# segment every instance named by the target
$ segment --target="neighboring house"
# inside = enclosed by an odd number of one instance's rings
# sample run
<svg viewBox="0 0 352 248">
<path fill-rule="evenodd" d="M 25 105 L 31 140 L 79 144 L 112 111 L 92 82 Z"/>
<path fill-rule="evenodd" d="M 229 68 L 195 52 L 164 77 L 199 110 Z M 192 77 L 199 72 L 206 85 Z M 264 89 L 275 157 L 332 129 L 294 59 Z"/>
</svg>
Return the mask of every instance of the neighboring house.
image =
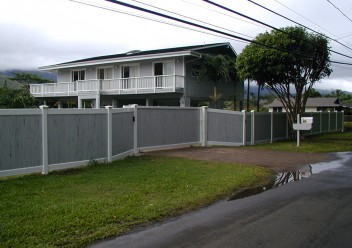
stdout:
<svg viewBox="0 0 352 248">
<path fill-rule="evenodd" d="M 338 98 L 328 97 L 323 97 L 319 98 L 308 98 L 305 108 L 305 112 L 309 112 L 328 111 L 328 110 L 335 111 L 333 110 L 339 111 L 351 108 L 351 106 L 347 104 L 342 103 Z M 265 107 L 269 109 L 269 112 L 286 112 L 284 107 L 282 103 L 277 99 L 276 98 L 273 102 L 265 106 Z"/>
<path fill-rule="evenodd" d="M 197 73 L 203 54 L 222 54 L 237 57 L 236 53 L 229 43 L 215 43 L 217 44 L 200 45 L 145 51 L 134 50 L 126 53 L 88 58 L 39 68 L 43 71 L 49 71 L 57 74 L 57 83 L 47 84 L 31 84 L 29 93 L 47 103 L 56 103 L 59 107 L 66 107 L 71 104 L 79 108 L 90 107 L 98 108 L 107 105 L 118 107 L 130 104 L 136 104 L 144 106 L 197 106 L 199 102 L 209 100 L 213 90 L 213 83 L 209 81 L 198 82 Z M 218 91 L 223 94 L 219 102 L 228 101 L 233 101 L 235 92 L 237 101 L 242 101 L 244 93 L 243 82 L 219 82 Z"/>
</svg>

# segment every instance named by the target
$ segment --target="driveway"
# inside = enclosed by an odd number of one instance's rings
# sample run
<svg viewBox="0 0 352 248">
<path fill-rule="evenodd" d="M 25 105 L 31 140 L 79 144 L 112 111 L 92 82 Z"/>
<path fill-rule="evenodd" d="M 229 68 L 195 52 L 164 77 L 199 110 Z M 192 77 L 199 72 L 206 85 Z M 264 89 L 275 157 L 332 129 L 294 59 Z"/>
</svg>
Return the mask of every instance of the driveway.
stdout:
<svg viewBox="0 0 352 248">
<path fill-rule="evenodd" d="M 290 247 L 317 247 L 322 248 L 351 247 L 352 237 L 352 153 L 337 154 L 337 160 L 313 165 L 313 170 L 325 167 L 329 168 L 338 167 L 334 169 L 326 170 L 299 181 L 282 186 L 278 188 L 266 191 L 260 194 L 232 201 L 222 201 L 202 209 L 142 230 L 94 245 L 93 247 L 151 247 L 155 248 L 160 247 L 249 247 L 275 248 Z"/>
<path fill-rule="evenodd" d="M 205 160 L 225 162 L 236 163 L 251 165 L 256 165 L 265 167 L 276 172 L 292 171 L 301 168 L 302 166 L 316 163 L 330 160 L 333 158 L 333 154 L 319 153 L 307 153 L 293 152 L 270 150 L 263 150 L 247 148 L 219 147 L 187 147 L 189 148 L 184 148 L 151 152 L 145 153 L 146 155 L 180 157 L 199 160 Z"/>
</svg>

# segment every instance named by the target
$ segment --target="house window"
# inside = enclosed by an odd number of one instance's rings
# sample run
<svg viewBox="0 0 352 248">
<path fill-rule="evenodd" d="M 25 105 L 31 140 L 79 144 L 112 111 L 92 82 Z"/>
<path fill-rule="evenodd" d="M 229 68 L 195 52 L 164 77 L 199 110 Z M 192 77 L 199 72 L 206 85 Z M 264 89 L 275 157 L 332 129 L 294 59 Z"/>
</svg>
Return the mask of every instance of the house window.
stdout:
<svg viewBox="0 0 352 248">
<path fill-rule="evenodd" d="M 112 79 L 113 77 L 113 69 L 112 67 L 108 67 L 106 68 L 97 68 L 97 79 Z"/>
<path fill-rule="evenodd" d="M 154 63 L 154 76 L 167 75 L 174 75 L 175 73 L 175 65 L 174 61 L 165 61 L 163 62 L 158 62 Z"/>
<path fill-rule="evenodd" d="M 173 77 L 169 77 L 175 74 L 175 65 L 174 61 L 164 61 L 162 62 L 158 62 L 154 63 L 154 69 L 155 83 L 155 87 L 160 88 L 173 86 Z"/>
<path fill-rule="evenodd" d="M 85 80 L 85 70 L 73 70 L 71 73 L 72 78 L 71 76 L 72 83 L 73 82 L 74 82 L 78 80 Z"/>
<path fill-rule="evenodd" d="M 121 86 L 122 89 L 133 89 L 137 87 L 137 83 L 139 75 L 139 65 L 127 65 L 125 66 L 121 66 L 121 77 L 123 78 Z"/>
<path fill-rule="evenodd" d="M 273 112 L 282 112 L 282 107 L 273 107 Z"/>
<path fill-rule="evenodd" d="M 124 78 L 131 78 L 138 77 L 139 71 L 139 66 L 137 65 L 130 65 L 126 66 L 122 66 L 121 69 L 121 77 Z"/>
</svg>

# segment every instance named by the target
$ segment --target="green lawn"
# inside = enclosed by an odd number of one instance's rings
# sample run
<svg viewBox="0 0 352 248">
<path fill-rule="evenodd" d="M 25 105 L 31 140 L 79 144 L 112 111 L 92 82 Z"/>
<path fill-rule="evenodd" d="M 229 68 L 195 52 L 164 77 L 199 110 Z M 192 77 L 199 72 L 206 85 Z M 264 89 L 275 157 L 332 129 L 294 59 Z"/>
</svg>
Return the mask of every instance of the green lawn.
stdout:
<svg viewBox="0 0 352 248">
<path fill-rule="evenodd" d="M 47 176 L 35 175 L 0 179 L 0 247 L 51 247 L 55 246 L 80 247 L 110 236 L 120 234 L 138 225 L 143 225 L 195 209 L 204 206 L 227 196 L 241 188 L 268 183 L 272 176 L 271 172 L 258 167 L 243 166 L 232 164 L 198 161 L 176 158 L 166 158 L 142 156 L 128 158 L 108 164 L 93 165 L 85 168 L 52 173 Z"/>
<path fill-rule="evenodd" d="M 297 143 L 296 139 L 292 141 L 274 142 L 276 143 L 251 146 L 246 146 L 246 148 L 262 149 L 279 150 L 287 151 L 310 152 L 333 152 L 352 151 L 352 132 L 342 132 L 344 133 L 338 132 L 340 133 L 332 133 L 324 134 L 320 135 L 308 136 L 301 140 L 300 147 L 297 147 Z"/>
</svg>

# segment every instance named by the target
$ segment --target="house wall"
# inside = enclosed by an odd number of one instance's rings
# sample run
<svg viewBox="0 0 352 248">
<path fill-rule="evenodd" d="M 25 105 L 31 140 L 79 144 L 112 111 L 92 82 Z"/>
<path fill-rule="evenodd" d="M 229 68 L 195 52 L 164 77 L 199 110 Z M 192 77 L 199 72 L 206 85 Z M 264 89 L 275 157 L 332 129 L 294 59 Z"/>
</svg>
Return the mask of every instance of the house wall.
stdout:
<svg viewBox="0 0 352 248">
<path fill-rule="evenodd" d="M 184 76 L 184 57 L 175 57 L 177 58 L 167 59 L 144 60 L 137 62 L 121 63 L 117 63 L 102 65 L 82 67 L 78 67 L 69 69 L 60 69 L 58 75 L 57 79 L 58 83 L 67 82 L 71 82 L 71 71 L 74 70 L 80 70 L 78 69 L 86 70 L 86 80 L 97 79 L 97 68 L 104 67 L 113 67 L 113 78 L 121 78 L 121 66 L 126 65 L 132 65 L 139 64 L 139 77 L 148 76 L 154 76 L 154 71 L 153 64 L 156 62 L 170 61 L 174 61 L 175 66 L 174 71 L 175 71 L 175 75 L 179 75 Z"/>
<path fill-rule="evenodd" d="M 317 112 L 317 108 L 315 107 L 306 107 L 305 110 L 305 112 Z"/>
<path fill-rule="evenodd" d="M 206 99 L 213 95 L 213 82 L 208 79 L 204 79 L 200 82 L 198 82 L 197 77 L 197 69 L 199 64 L 199 60 L 195 59 L 192 57 L 187 59 L 185 64 L 186 76 L 185 81 L 187 82 L 185 90 L 186 97 Z M 217 88 L 219 93 L 223 94 L 221 100 L 227 100 L 232 101 L 236 89 L 236 100 L 243 100 L 243 92 L 244 87 L 243 83 L 237 81 L 235 90 L 234 84 L 223 80 L 219 82 Z"/>
</svg>

